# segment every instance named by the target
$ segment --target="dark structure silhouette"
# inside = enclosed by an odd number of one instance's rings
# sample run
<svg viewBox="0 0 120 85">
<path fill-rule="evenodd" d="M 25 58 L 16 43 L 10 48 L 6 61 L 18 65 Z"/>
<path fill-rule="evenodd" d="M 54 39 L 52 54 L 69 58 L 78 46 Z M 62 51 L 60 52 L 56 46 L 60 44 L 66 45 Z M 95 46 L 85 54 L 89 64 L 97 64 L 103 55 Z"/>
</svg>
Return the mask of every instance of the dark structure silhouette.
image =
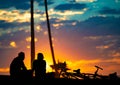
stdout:
<svg viewBox="0 0 120 85">
<path fill-rule="evenodd" d="M 19 52 L 17 57 L 13 59 L 13 60 L 10 65 L 10 75 L 12 79 L 21 79 L 25 78 L 25 77 L 27 73 L 27 69 L 23 61 L 25 57 L 25 53 L 23 52 Z"/>
<path fill-rule="evenodd" d="M 31 11 L 30 9 L 31 13 L 31 25 L 30 23 L 31 27 L 31 67 L 32 69 L 32 64 L 35 58 L 35 44 L 34 37 L 35 39 L 34 28 L 34 0 L 30 0 L 31 6 Z"/>
<path fill-rule="evenodd" d="M 118 80 L 119 78 L 117 74 L 117 72 L 114 72 L 109 74 L 109 78 L 112 80 Z"/>
<path fill-rule="evenodd" d="M 53 64 L 55 68 L 55 77 L 58 78 L 59 78 L 59 73 L 57 68 L 56 63 L 54 52 L 53 44 L 52 40 L 52 36 L 51 31 L 50 24 L 48 11 L 47 0 L 44 0 L 45 8 L 46 17 L 47 21 L 48 33 L 49 40 L 51 53 L 52 53 Z"/>
<path fill-rule="evenodd" d="M 44 55 L 42 53 L 38 53 L 37 55 L 37 59 L 33 61 L 33 65 L 32 68 L 33 66 L 32 71 L 35 72 L 35 78 L 41 80 L 45 80 L 46 76 L 46 61 L 44 59 Z"/>
<path fill-rule="evenodd" d="M 93 77 L 94 77 L 95 80 L 98 75 L 98 71 L 99 69 L 102 70 L 104 69 L 100 67 L 95 65 L 96 69 L 97 68 L 95 72 Z"/>
<path fill-rule="evenodd" d="M 76 69 L 78 70 L 72 70 L 78 74 L 82 73 L 80 71 L 80 69 Z"/>
</svg>

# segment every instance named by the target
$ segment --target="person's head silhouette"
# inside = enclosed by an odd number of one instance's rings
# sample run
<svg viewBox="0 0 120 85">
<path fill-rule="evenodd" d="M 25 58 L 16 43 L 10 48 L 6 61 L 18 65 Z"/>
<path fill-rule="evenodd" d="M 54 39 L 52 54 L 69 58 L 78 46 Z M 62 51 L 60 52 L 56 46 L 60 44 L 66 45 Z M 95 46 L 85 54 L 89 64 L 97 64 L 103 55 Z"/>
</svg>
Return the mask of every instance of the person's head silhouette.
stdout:
<svg viewBox="0 0 120 85">
<path fill-rule="evenodd" d="M 20 52 L 18 53 L 18 57 L 20 60 L 24 60 L 25 56 L 25 53 L 24 52 Z"/>
<path fill-rule="evenodd" d="M 44 57 L 42 53 L 38 53 L 37 59 L 39 60 L 43 60 Z"/>
</svg>

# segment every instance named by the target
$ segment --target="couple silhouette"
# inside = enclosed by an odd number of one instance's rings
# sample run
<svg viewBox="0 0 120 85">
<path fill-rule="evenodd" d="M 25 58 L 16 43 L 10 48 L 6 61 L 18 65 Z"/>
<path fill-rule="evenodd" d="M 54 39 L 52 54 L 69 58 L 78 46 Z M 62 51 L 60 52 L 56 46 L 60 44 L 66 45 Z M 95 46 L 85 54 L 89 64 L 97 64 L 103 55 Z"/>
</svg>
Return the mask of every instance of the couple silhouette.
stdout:
<svg viewBox="0 0 120 85">
<path fill-rule="evenodd" d="M 11 78 L 17 80 L 22 80 L 20 79 L 24 80 L 27 79 L 32 78 L 34 73 L 35 73 L 35 79 L 42 80 L 44 80 L 46 77 L 46 61 L 44 59 L 44 55 L 42 53 L 38 53 L 37 55 L 37 59 L 33 61 L 32 66 L 33 67 L 29 70 L 27 69 L 24 63 L 25 55 L 25 53 L 23 52 L 19 52 L 17 57 L 15 57 L 12 61 L 10 65 L 10 74 Z"/>
</svg>

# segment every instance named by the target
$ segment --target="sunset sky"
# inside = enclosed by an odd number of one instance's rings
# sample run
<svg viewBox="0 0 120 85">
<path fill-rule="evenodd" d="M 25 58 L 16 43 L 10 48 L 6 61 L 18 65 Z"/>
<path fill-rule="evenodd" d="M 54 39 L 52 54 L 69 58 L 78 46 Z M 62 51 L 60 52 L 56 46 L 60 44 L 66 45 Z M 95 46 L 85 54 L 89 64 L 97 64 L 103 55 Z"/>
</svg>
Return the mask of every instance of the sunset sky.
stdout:
<svg viewBox="0 0 120 85">
<path fill-rule="evenodd" d="M 51 29 L 54 51 L 56 62 L 61 61 L 59 62 L 63 62 L 66 61 L 68 68 L 72 70 L 80 68 L 82 73 L 92 73 L 97 69 L 93 66 L 97 65 L 103 68 L 103 70 L 100 70 L 99 73 L 107 75 L 111 73 L 116 72 L 120 75 L 120 0 L 47 0 L 48 2 L 48 10 Z M 17 56 L 20 51 L 24 51 L 26 56 L 24 62 L 28 69 L 30 69 L 30 39 L 31 41 L 30 34 L 30 0 L 0 0 L 0 74 L 9 74 L 9 66 L 13 58 Z M 48 30 L 46 20 L 45 9 L 44 4 L 44 0 L 34 0 L 34 20 L 35 26 L 34 24 L 35 30 L 35 54 L 36 56 L 38 52 L 42 52 L 47 63 L 47 72 L 48 72 L 52 71 L 51 67 L 49 66 L 53 64 L 50 48 L 48 34 Z"/>
</svg>

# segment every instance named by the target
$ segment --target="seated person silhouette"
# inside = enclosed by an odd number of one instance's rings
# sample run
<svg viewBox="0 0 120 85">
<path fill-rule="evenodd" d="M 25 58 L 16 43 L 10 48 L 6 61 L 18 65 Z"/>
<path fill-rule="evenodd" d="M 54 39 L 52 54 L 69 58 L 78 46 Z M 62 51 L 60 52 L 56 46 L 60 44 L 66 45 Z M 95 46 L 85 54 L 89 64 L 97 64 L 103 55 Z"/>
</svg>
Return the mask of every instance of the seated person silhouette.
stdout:
<svg viewBox="0 0 120 85">
<path fill-rule="evenodd" d="M 33 61 L 33 66 L 32 71 L 35 72 L 35 78 L 39 80 L 44 80 L 46 77 L 46 60 L 45 62 L 44 57 L 42 53 L 38 53 L 37 55 L 37 59 Z"/>
<path fill-rule="evenodd" d="M 25 78 L 26 75 L 25 75 L 27 71 L 27 69 L 23 61 L 25 57 L 25 53 L 23 52 L 19 52 L 17 57 L 13 59 L 10 65 L 10 74 L 11 78 L 16 79 L 20 79 Z"/>
</svg>

